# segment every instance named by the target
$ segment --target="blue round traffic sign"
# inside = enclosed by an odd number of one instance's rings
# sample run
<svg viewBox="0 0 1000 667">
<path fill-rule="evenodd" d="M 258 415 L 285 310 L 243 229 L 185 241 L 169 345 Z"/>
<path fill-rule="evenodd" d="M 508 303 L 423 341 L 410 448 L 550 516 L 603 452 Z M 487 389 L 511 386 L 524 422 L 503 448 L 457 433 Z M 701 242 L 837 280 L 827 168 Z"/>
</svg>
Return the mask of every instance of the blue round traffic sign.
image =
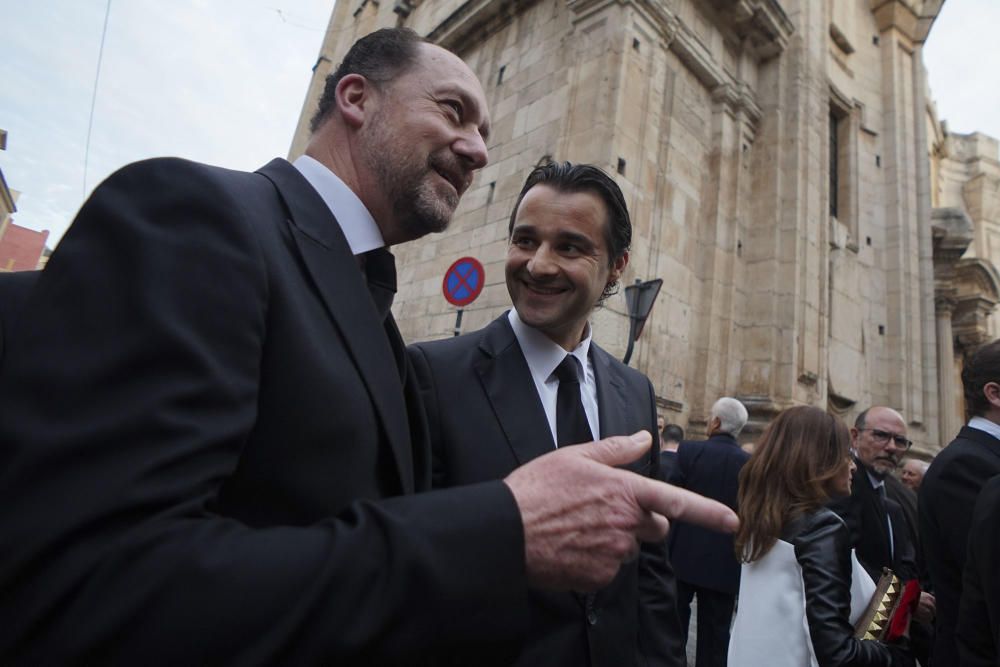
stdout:
<svg viewBox="0 0 1000 667">
<path fill-rule="evenodd" d="M 485 274 L 483 266 L 477 259 L 470 257 L 464 257 L 455 261 L 446 272 L 442 285 L 442 289 L 445 299 L 453 305 L 460 307 L 467 305 L 476 299 L 483 289 Z"/>
</svg>

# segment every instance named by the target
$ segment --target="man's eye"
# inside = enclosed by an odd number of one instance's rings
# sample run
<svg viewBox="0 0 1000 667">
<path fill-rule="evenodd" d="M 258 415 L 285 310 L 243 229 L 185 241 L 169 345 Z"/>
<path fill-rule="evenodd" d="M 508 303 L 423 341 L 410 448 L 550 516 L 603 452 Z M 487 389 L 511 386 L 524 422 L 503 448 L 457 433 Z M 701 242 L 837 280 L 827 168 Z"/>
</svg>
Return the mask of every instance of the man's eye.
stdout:
<svg viewBox="0 0 1000 667">
<path fill-rule="evenodd" d="M 463 110 L 462 105 L 458 102 L 454 100 L 447 100 L 442 104 L 452 111 L 457 119 L 461 119 Z"/>
</svg>

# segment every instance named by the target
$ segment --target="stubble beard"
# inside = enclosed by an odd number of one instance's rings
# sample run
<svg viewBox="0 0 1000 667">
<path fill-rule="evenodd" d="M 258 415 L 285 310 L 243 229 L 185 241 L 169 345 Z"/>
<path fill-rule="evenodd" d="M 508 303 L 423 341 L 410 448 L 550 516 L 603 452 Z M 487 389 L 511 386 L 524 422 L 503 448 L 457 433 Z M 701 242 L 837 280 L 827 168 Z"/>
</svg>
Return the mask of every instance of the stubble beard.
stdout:
<svg viewBox="0 0 1000 667">
<path fill-rule="evenodd" d="M 435 174 L 434 165 L 446 159 L 431 153 L 424 161 L 411 152 L 399 151 L 408 144 L 385 130 L 383 123 L 375 123 L 364 156 L 367 166 L 376 176 L 385 197 L 390 203 L 396 227 L 407 241 L 447 229 L 459 200 L 459 195 L 449 188 L 445 195 L 436 189 L 432 178 Z"/>
</svg>

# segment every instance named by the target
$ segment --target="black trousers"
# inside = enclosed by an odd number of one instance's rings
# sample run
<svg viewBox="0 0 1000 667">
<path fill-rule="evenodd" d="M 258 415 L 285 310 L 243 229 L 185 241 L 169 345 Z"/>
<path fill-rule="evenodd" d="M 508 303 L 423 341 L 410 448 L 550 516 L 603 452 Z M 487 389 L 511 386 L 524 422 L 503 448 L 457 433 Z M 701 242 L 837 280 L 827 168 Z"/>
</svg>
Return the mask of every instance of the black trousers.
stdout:
<svg viewBox="0 0 1000 667">
<path fill-rule="evenodd" d="M 688 635 L 691 611 L 690 606 L 693 597 L 697 594 L 697 626 L 696 667 L 726 667 L 731 625 L 735 602 L 735 595 L 733 595 L 691 585 L 678 579 L 677 584 L 678 613 L 681 621 L 681 628 L 685 642 Z"/>
</svg>

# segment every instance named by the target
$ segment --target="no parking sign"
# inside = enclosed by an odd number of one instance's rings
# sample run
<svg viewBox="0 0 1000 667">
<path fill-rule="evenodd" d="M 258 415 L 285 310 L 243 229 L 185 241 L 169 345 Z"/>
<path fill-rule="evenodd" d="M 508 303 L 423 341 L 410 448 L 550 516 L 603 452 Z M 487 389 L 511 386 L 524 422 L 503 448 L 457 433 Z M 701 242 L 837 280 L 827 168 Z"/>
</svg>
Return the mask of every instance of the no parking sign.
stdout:
<svg viewBox="0 0 1000 667">
<path fill-rule="evenodd" d="M 485 274 L 483 266 L 477 259 L 470 257 L 464 257 L 455 261 L 446 272 L 442 285 L 442 289 L 445 299 L 451 304 L 460 308 L 473 302 L 479 295 L 483 289 Z"/>
</svg>

